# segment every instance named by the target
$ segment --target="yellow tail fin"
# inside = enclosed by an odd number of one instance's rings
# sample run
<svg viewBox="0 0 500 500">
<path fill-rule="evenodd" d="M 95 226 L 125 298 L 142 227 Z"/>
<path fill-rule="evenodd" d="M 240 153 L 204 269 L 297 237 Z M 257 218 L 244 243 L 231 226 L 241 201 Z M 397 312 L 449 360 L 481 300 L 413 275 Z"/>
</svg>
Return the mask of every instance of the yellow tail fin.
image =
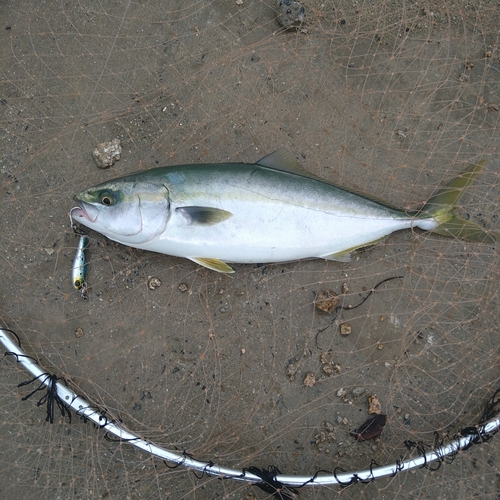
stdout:
<svg viewBox="0 0 500 500">
<path fill-rule="evenodd" d="M 463 219 L 456 215 L 456 204 L 465 191 L 473 182 L 486 163 L 486 159 L 474 164 L 469 165 L 460 175 L 453 179 L 428 201 L 419 213 L 418 217 L 433 217 L 439 224 L 432 232 L 446 236 L 454 237 L 469 241 L 489 243 L 494 243 L 500 240 L 500 233 L 486 230 L 474 222 Z"/>
</svg>

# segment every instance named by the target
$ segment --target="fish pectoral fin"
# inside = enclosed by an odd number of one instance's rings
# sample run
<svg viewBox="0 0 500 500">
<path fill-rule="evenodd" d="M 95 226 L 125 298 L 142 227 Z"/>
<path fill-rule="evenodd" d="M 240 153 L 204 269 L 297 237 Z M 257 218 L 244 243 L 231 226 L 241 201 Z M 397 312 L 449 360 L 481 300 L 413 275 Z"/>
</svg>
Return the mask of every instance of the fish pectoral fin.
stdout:
<svg viewBox="0 0 500 500">
<path fill-rule="evenodd" d="M 176 208 L 176 212 L 178 212 L 184 216 L 189 225 L 206 226 L 213 226 L 230 218 L 234 215 L 228 211 L 211 207 L 191 206 L 182 207 Z"/>
<path fill-rule="evenodd" d="M 222 261 L 218 259 L 212 258 L 190 257 L 189 259 L 198 264 L 209 269 L 219 272 L 224 273 L 234 273 L 234 271 L 229 265 Z"/>
</svg>

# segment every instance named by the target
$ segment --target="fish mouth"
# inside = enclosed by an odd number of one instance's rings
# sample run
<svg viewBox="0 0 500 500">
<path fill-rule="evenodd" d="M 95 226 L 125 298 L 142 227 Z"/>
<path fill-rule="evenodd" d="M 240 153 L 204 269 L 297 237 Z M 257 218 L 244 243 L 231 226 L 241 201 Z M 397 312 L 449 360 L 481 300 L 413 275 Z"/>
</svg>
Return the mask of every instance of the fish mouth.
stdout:
<svg viewBox="0 0 500 500">
<path fill-rule="evenodd" d="M 94 209 L 94 211 L 92 206 L 85 203 L 79 200 L 76 200 L 76 206 L 70 210 L 70 219 L 74 219 L 84 224 L 86 222 L 90 222 L 92 223 L 96 221 L 98 215 L 98 211 Z"/>
</svg>

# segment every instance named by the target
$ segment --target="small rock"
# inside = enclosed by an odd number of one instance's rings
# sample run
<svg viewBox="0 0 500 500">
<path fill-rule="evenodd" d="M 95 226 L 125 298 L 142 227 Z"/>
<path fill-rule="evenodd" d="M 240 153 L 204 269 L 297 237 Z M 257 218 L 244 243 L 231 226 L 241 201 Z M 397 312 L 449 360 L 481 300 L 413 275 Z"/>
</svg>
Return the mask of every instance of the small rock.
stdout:
<svg viewBox="0 0 500 500">
<path fill-rule="evenodd" d="M 92 152 L 94 160 L 98 167 L 104 169 L 109 167 L 113 165 L 116 161 L 120 160 L 121 156 L 121 148 L 119 139 L 114 139 L 110 142 L 100 143 Z"/>
<path fill-rule="evenodd" d="M 352 392 L 353 396 L 358 397 L 362 395 L 367 390 L 363 387 L 357 387 L 352 390 Z"/>
<path fill-rule="evenodd" d="M 295 379 L 295 375 L 297 371 L 297 367 L 295 365 L 291 364 L 290 363 L 287 367 L 285 372 L 289 379 L 289 380 L 293 382 Z"/>
<path fill-rule="evenodd" d="M 329 364 L 332 360 L 333 351 L 331 349 L 326 353 L 322 353 L 320 357 L 320 361 L 322 365 Z"/>
<path fill-rule="evenodd" d="M 371 414 L 381 414 L 382 410 L 382 408 L 381 404 L 376 395 L 373 395 L 368 397 L 369 408 L 368 413 Z"/>
<path fill-rule="evenodd" d="M 315 435 L 315 443 L 318 444 L 325 442 L 327 440 L 327 436 L 325 431 L 319 431 L 321 432 Z"/>
<path fill-rule="evenodd" d="M 332 376 L 334 374 L 334 370 L 332 366 L 329 364 L 324 364 L 321 369 L 324 374 L 328 376 Z"/>
<path fill-rule="evenodd" d="M 74 333 L 76 338 L 80 338 L 84 336 L 84 332 L 82 328 L 77 328 Z"/>
<path fill-rule="evenodd" d="M 333 313 L 337 307 L 339 303 L 339 298 L 337 294 L 331 290 L 324 290 L 319 292 L 314 300 L 314 304 L 316 308 L 329 314 Z"/>
<path fill-rule="evenodd" d="M 160 284 L 162 283 L 160 279 L 156 277 L 150 277 L 148 281 L 148 287 L 150 290 L 154 290 L 155 289 L 162 285 Z"/>
<path fill-rule="evenodd" d="M 305 18 L 305 10 L 303 5 L 299 1 L 295 0 L 277 0 L 276 4 L 277 12 L 277 19 L 280 25 L 287 28 L 299 25 L 304 22 Z"/>
<path fill-rule="evenodd" d="M 344 336 L 350 335 L 352 332 L 352 328 L 350 324 L 348 323 L 343 323 L 341 324 L 340 325 L 340 334 Z"/>
<path fill-rule="evenodd" d="M 334 430 L 334 425 L 331 423 L 327 421 L 324 421 L 323 424 L 324 427 L 327 432 L 333 432 Z"/>
<path fill-rule="evenodd" d="M 308 387 L 312 387 L 316 382 L 316 377 L 314 373 L 310 372 L 307 372 L 305 376 L 302 384 Z"/>
</svg>

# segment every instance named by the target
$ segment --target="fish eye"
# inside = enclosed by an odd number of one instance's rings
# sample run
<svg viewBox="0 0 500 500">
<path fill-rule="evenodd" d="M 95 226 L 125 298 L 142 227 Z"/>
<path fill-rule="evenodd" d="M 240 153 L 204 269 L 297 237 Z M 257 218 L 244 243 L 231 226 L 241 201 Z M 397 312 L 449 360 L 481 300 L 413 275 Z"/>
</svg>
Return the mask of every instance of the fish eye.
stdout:
<svg viewBox="0 0 500 500">
<path fill-rule="evenodd" d="M 110 192 L 106 191 L 106 192 L 101 193 L 99 199 L 101 204 L 108 206 L 110 206 L 114 204 L 115 203 L 115 199 L 113 195 Z"/>
</svg>

